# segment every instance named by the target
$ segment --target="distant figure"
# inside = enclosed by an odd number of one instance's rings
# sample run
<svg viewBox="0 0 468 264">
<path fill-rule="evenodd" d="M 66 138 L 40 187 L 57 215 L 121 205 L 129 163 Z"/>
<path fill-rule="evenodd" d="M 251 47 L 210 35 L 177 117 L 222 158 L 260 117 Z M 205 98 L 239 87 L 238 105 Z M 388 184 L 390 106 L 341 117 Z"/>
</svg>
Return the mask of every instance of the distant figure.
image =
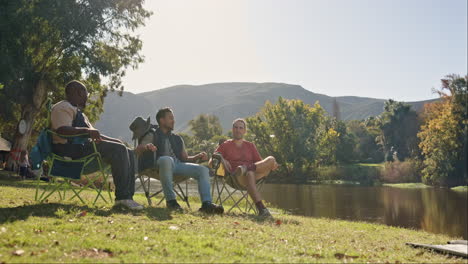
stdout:
<svg viewBox="0 0 468 264">
<path fill-rule="evenodd" d="M 261 196 L 256 187 L 256 182 L 262 178 L 266 177 L 271 171 L 277 169 L 278 165 L 274 157 L 272 156 L 262 159 L 255 145 L 254 144 L 243 139 L 247 131 L 246 122 L 244 119 L 237 119 L 233 121 L 232 130 L 233 139 L 228 140 L 218 146 L 215 152 L 217 152 L 221 154 L 223 158 L 223 163 L 228 171 L 233 174 L 234 178 L 241 186 L 246 187 L 248 193 L 254 202 L 259 212 L 259 216 L 266 217 L 271 217 L 271 214 L 262 201 Z"/>
<path fill-rule="evenodd" d="M 23 150 L 20 154 L 19 165 L 19 175 L 24 178 L 32 178 L 32 173 L 30 169 L 30 165 L 29 161 L 28 152 L 27 150 Z"/>
</svg>

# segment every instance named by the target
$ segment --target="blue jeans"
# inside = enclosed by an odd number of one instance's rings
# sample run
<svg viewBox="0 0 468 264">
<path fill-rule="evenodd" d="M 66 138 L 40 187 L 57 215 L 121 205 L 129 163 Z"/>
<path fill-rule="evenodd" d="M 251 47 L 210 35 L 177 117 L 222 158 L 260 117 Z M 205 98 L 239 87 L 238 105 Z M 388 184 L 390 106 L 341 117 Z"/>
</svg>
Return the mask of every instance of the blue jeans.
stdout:
<svg viewBox="0 0 468 264">
<path fill-rule="evenodd" d="M 200 196 L 202 202 L 212 202 L 211 192 L 210 194 L 209 170 L 207 167 L 197 164 L 189 163 L 185 163 L 175 160 L 171 157 L 167 156 L 162 156 L 157 160 L 157 164 L 159 168 L 159 175 L 166 201 L 168 201 L 176 199 L 176 195 L 173 189 L 173 176 L 174 174 L 183 176 L 197 180 L 198 184 L 198 189 Z"/>
</svg>

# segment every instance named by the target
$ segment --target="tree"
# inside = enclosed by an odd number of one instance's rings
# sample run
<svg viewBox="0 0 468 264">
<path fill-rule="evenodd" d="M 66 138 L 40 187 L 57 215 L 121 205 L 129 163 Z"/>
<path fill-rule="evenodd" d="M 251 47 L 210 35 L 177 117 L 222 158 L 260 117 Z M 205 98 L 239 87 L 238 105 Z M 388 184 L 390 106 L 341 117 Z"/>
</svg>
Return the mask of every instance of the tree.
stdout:
<svg viewBox="0 0 468 264">
<path fill-rule="evenodd" d="M 332 116 L 338 121 L 342 120 L 341 119 L 341 116 L 340 109 L 339 105 L 336 99 L 337 98 L 334 98 L 333 103 L 333 111 Z"/>
<path fill-rule="evenodd" d="M 380 131 L 374 124 L 376 119 L 374 117 L 370 117 L 363 121 L 353 120 L 348 123 L 347 127 L 350 133 L 354 135 L 356 139 L 356 143 L 354 151 L 356 159 L 361 162 L 370 162 L 377 163 L 383 161 L 383 153 L 381 148 L 377 144 L 375 139 L 379 135 Z"/>
<path fill-rule="evenodd" d="M 319 148 L 334 148 L 333 143 L 336 137 L 333 128 L 327 128 L 325 122 L 327 118 L 324 110 L 317 102 L 313 107 L 300 100 L 286 100 L 280 97 L 275 105 L 269 102 L 267 102 L 258 114 L 254 116 L 247 118 L 249 138 L 254 142 L 262 155 L 274 155 L 280 165 L 279 173 L 287 177 L 295 179 L 297 181 L 304 181 L 318 165 L 325 158 L 330 159 L 325 150 L 321 152 Z M 328 153 L 335 153 L 333 149 L 329 149 Z M 328 135 L 330 137 L 325 140 Z"/>
<path fill-rule="evenodd" d="M 421 141 L 419 145 L 424 158 L 423 181 L 429 184 L 450 186 L 467 184 L 468 179 L 467 172 L 467 161 L 468 113 L 468 94 L 467 89 L 468 77 L 463 78 L 457 75 L 448 75 L 442 82 L 442 89 L 438 91 L 442 99 L 442 101 L 425 105 L 424 112 L 424 121 L 421 131 L 417 134 Z"/>
<path fill-rule="evenodd" d="M 11 127 L 14 123 L 13 149 L 22 150 L 27 148 L 33 128 L 39 123 L 45 124 L 46 112 L 43 108 L 46 97 L 50 97 L 55 101 L 64 98 L 64 84 L 73 79 L 83 80 L 92 95 L 89 106 L 85 111 L 92 122 L 96 120 L 102 111 L 103 98 L 108 90 L 123 90 L 121 79 L 128 67 L 135 67 L 144 60 L 139 53 L 142 46 L 141 40 L 132 34 L 151 14 L 142 7 L 143 0 L 19 0 L 17 1 L 0 1 L 0 58 L 0 83 L 3 87 L 0 91 L 2 126 Z M 19 134 L 16 127 L 20 119 L 26 121 L 26 133 Z M 103 79 L 109 80 L 104 85 Z"/>
<path fill-rule="evenodd" d="M 385 102 L 384 111 L 378 118 L 377 126 L 380 128 L 380 134 L 376 139 L 378 143 L 382 146 L 385 156 L 386 161 L 391 161 L 394 154 L 399 160 L 403 160 L 409 157 L 417 154 L 418 150 L 417 143 L 418 145 L 417 133 L 419 129 L 419 121 L 417 113 L 413 110 L 412 110 L 410 105 L 400 102 L 395 101 L 391 99 Z"/>
<path fill-rule="evenodd" d="M 198 141 L 209 140 L 215 136 L 222 135 L 222 127 L 218 117 L 214 115 L 209 115 L 201 114 L 194 119 L 189 121 L 189 125 L 192 132 L 194 136 Z"/>
<path fill-rule="evenodd" d="M 355 135 L 349 132 L 346 123 L 342 121 L 334 120 L 334 129 L 338 134 L 338 140 L 336 148 L 336 152 L 335 156 L 337 161 L 343 163 L 349 163 L 354 160 L 356 160 L 355 152 L 355 148 L 357 143 L 357 139 Z"/>
</svg>

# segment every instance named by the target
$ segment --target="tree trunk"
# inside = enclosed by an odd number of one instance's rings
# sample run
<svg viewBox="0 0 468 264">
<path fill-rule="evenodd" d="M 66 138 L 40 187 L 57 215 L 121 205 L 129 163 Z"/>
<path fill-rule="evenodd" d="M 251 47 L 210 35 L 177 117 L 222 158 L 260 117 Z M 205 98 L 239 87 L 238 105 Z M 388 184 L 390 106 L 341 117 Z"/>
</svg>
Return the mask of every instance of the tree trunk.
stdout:
<svg viewBox="0 0 468 264">
<path fill-rule="evenodd" d="M 11 152 L 7 161 L 7 168 L 15 170 L 18 168 L 21 151 L 28 149 L 28 144 L 30 140 L 31 134 L 36 116 L 37 116 L 45 100 L 46 92 L 46 86 L 44 81 L 39 81 L 36 85 L 32 97 L 32 102 L 22 105 L 21 108 L 22 109 L 21 118 L 18 122 L 17 128 L 15 134 L 12 145 Z M 18 127 L 21 119 L 25 121 L 26 125 L 26 129 L 24 134 L 19 133 Z"/>
</svg>

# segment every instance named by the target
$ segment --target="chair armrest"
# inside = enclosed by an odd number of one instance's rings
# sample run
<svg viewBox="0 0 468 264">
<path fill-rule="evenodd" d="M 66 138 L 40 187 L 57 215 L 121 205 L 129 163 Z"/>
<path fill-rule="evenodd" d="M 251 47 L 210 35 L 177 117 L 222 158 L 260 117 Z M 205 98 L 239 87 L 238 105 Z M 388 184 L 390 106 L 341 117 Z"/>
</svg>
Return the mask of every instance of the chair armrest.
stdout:
<svg viewBox="0 0 468 264">
<path fill-rule="evenodd" d="M 49 129 L 48 131 L 47 129 L 48 133 L 49 133 L 56 136 L 66 139 L 75 138 L 84 137 L 89 138 L 89 134 L 87 133 L 78 134 L 72 135 L 66 135 L 60 134 L 56 132 Z"/>
<path fill-rule="evenodd" d="M 214 152 L 212 156 L 212 160 L 211 165 L 214 170 L 216 170 L 221 166 L 223 159 L 222 155 L 218 152 Z"/>
</svg>

